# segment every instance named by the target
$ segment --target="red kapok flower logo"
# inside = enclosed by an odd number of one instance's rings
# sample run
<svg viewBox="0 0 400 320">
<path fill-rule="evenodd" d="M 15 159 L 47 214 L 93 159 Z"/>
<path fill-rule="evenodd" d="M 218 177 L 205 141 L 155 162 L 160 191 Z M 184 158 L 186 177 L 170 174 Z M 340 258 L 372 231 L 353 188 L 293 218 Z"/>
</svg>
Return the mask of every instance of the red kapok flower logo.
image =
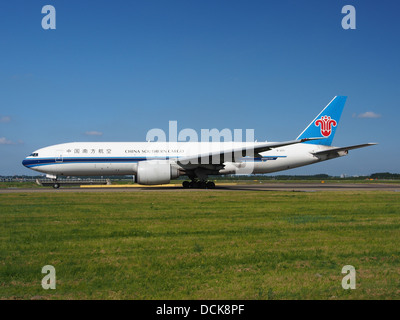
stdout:
<svg viewBox="0 0 400 320">
<path fill-rule="evenodd" d="M 325 137 L 329 137 L 331 134 L 332 130 L 332 126 L 336 127 L 335 126 L 337 125 L 337 122 L 329 116 L 322 116 L 321 118 L 315 121 L 315 125 L 320 127 L 321 134 Z"/>
</svg>

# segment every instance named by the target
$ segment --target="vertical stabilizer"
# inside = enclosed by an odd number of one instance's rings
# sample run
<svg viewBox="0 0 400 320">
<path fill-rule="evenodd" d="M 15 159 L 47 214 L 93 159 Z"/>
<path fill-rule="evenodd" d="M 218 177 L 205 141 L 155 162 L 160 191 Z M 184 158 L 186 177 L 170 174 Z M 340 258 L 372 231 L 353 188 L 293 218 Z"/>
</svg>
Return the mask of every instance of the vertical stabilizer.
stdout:
<svg viewBox="0 0 400 320">
<path fill-rule="evenodd" d="M 318 144 L 331 146 L 334 136 L 339 123 L 340 119 L 347 97 L 345 96 L 335 96 L 331 101 L 315 118 L 297 138 L 297 140 L 307 138 L 313 138 L 320 137 L 325 139 L 310 141 L 304 143 Z"/>
</svg>

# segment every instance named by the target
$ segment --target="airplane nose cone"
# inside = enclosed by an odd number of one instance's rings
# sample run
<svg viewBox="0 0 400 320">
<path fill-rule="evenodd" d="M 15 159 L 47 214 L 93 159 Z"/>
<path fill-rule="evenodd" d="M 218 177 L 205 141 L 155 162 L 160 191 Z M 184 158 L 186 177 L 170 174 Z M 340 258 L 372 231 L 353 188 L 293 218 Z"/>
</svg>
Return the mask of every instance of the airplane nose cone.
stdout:
<svg viewBox="0 0 400 320">
<path fill-rule="evenodd" d="M 28 164 L 28 160 L 26 159 L 25 158 L 22 162 L 22 163 L 26 168 Z"/>
</svg>

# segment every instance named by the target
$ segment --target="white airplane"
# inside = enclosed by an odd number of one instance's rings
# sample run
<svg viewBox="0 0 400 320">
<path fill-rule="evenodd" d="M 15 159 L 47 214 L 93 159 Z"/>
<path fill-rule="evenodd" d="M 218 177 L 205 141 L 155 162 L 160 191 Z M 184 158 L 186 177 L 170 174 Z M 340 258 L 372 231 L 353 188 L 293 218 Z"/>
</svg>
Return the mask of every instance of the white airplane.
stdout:
<svg viewBox="0 0 400 320">
<path fill-rule="evenodd" d="M 347 96 L 336 96 L 315 118 L 295 140 L 280 142 L 105 142 L 78 142 L 59 144 L 39 149 L 35 151 L 23 160 L 22 164 L 26 167 L 45 174 L 54 181 L 53 188 L 58 188 L 60 184 L 56 178 L 60 176 L 96 176 L 119 175 L 133 175 L 136 183 L 144 185 L 168 184 L 171 180 L 181 176 L 187 176 L 191 181 L 183 181 L 183 187 L 202 188 L 215 188 L 215 183 L 207 180 L 209 175 L 242 174 L 262 174 L 280 171 L 307 165 L 347 155 L 349 150 L 370 146 L 377 143 L 369 143 L 344 147 L 332 147 L 331 144 L 340 119 Z"/>
</svg>

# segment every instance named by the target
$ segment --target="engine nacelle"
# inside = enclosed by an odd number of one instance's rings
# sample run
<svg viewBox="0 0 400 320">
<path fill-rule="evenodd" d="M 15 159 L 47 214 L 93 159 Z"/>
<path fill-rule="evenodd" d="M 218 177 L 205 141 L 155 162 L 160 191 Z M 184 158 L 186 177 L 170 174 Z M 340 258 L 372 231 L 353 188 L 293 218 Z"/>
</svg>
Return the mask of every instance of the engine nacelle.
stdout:
<svg viewBox="0 0 400 320">
<path fill-rule="evenodd" d="M 180 174 L 178 169 L 173 167 L 168 160 L 150 160 L 148 161 L 142 161 L 138 163 L 137 169 L 137 173 L 135 177 L 135 181 L 139 184 L 146 185 L 167 184 L 170 183 L 170 180 L 179 177 Z"/>
</svg>

